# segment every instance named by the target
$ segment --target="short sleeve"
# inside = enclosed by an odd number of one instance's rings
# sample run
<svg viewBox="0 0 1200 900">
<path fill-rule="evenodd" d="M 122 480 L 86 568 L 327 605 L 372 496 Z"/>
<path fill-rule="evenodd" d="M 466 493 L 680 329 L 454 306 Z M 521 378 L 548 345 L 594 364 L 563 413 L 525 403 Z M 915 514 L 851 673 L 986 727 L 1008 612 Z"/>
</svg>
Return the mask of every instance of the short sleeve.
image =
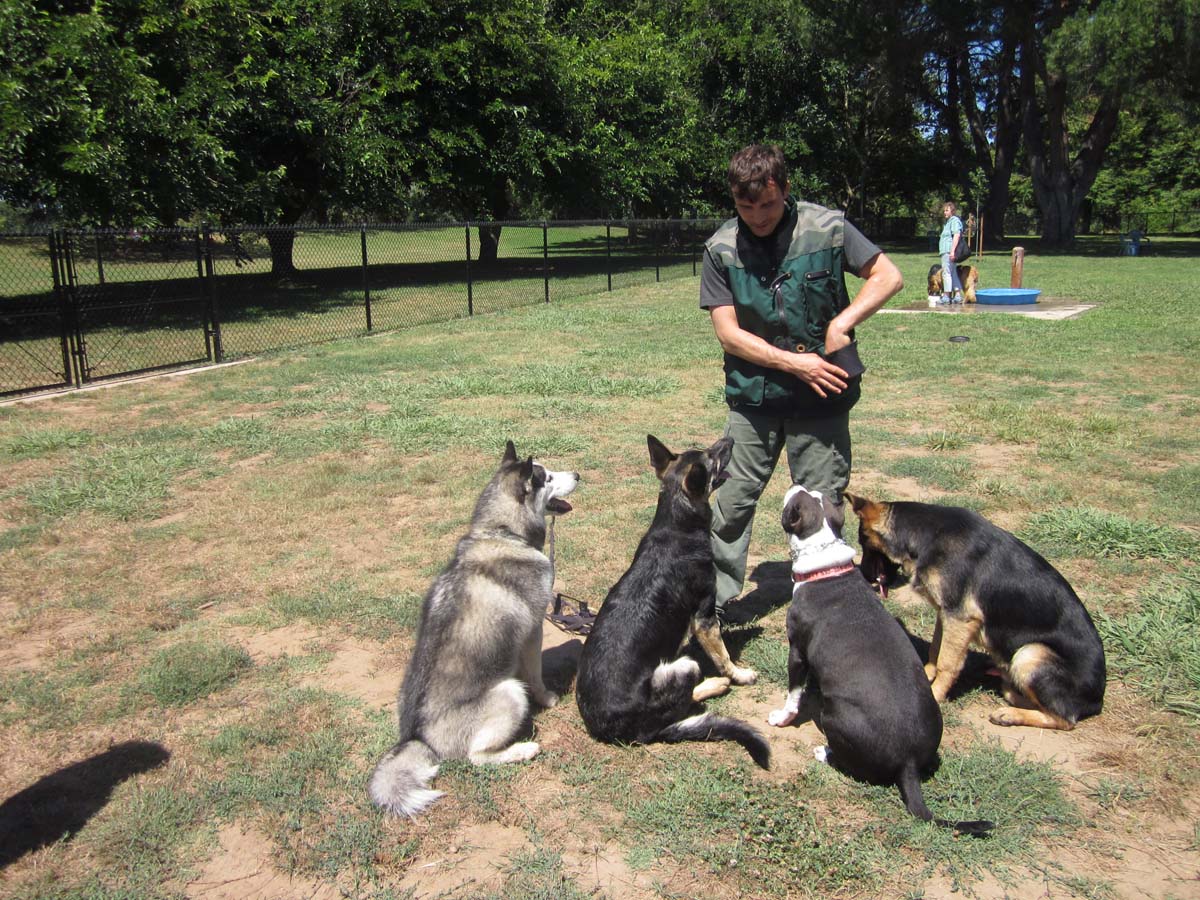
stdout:
<svg viewBox="0 0 1200 900">
<path fill-rule="evenodd" d="M 847 270 L 858 276 L 867 264 L 882 252 L 880 248 L 866 237 L 851 223 L 847 220 L 844 225 L 844 251 Z"/>
</svg>

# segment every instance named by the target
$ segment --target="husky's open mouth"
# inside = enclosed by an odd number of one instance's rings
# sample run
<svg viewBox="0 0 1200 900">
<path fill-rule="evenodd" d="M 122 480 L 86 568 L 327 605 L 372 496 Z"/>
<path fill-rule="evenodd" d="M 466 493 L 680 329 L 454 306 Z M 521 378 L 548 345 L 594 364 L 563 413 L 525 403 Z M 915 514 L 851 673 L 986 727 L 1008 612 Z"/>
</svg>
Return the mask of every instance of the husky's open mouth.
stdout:
<svg viewBox="0 0 1200 900">
<path fill-rule="evenodd" d="M 564 514 L 570 512 L 573 508 L 571 504 L 565 500 L 560 498 L 552 498 L 546 504 L 546 511 L 551 514 L 556 515 Z"/>
</svg>

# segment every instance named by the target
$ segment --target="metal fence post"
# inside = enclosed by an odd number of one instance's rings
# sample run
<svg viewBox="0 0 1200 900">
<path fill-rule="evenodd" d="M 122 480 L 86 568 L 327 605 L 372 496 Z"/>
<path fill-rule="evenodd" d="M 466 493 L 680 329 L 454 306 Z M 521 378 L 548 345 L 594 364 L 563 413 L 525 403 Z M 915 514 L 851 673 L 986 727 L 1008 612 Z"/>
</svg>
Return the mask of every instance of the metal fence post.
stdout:
<svg viewBox="0 0 1200 900">
<path fill-rule="evenodd" d="M 656 283 L 660 281 L 661 251 L 661 246 L 662 242 L 657 228 L 651 227 L 652 240 L 654 249 L 655 269 Z"/>
<path fill-rule="evenodd" d="M 366 228 L 363 222 L 360 226 L 362 268 L 363 278 L 363 287 L 365 302 L 366 325 L 368 332 L 373 329 L 371 300 L 368 273 L 368 262 Z"/>
<path fill-rule="evenodd" d="M 612 292 L 612 276 L 611 253 L 611 223 L 606 222 L 606 262 L 607 284 L 607 291 Z"/>
<path fill-rule="evenodd" d="M 99 232 L 94 232 L 94 240 L 97 264 L 98 276 L 98 282 L 101 286 L 105 284 L 105 278 L 102 253 L 100 237 Z"/>
<path fill-rule="evenodd" d="M 59 304 L 60 339 L 63 365 L 63 379 L 66 384 L 79 384 L 73 377 L 71 337 L 73 331 L 73 319 L 62 277 L 62 263 L 60 241 L 60 232 L 52 229 L 48 236 L 48 240 L 54 292 Z"/>
<path fill-rule="evenodd" d="M 542 224 L 543 236 L 543 261 L 544 283 L 545 290 L 544 294 L 546 303 L 550 302 L 550 276 L 548 256 L 548 225 L 544 220 Z"/>
<path fill-rule="evenodd" d="M 224 361 L 222 330 L 220 313 L 215 281 L 215 273 L 211 229 L 207 224 L 202 227 L 203 237 L 203 252 L 205 292 L 207 301 L 214 360 L 219 363 Z"/>
<path fill-rule="evenodd" d="M 465 227 L 466 263 L 467 287 L 468 315 L 473 317 L 473 287 L 471 271 L 471 246 L 470 225 L 468 222 Z"/>
</svg>

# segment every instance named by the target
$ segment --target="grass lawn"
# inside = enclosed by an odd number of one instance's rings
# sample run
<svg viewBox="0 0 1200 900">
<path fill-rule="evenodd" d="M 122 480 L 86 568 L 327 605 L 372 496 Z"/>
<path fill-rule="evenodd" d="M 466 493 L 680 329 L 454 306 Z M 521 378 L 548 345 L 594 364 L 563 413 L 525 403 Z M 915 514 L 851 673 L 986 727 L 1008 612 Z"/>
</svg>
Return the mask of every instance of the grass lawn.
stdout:
<svg viewBox="0 0 1200 900">
<path fill-rule="evenodd" d="M 858 784 L 813 761 L 814 726 L 771 731 L 774 769 L 761 773 L 735 745 L 600 746 L 585 734 L 570 690 L 578 642 L 547 627 L 547 680 L 564 701 L 532 722 L 544 752 L 526 765 L 493 769 L 446 762 L 435 784 L 448 794 L 417 822 L 384 819 L 366 800 L 365 779 L 395 733 L 394 697 L 413 644 L 422 595 L 451 552 L 507 440 L 584 479 L 556 528 L 559 587 L 597 605 L 626 567 L 653 511 L 657 489 L 644 444 L 651 432 L 673 449 L 712 443 L 724 426 L 720 353 L 690 277 L 544 304 L 538 280 L 529 306 L 261 357 L 239 366 L 0 407 L 0 896 L 16 898 L 583 897 L 1195 897 L 1200 873 L 1200 371 L 1200 313 L 1194 299 L 1195 244 L 1159 242 L 1154 257 L 1118 258 L 1099 245 L 1079 255 L 1028 254 L 1024 283 L 1097 308 L 1074 320 L 1044 321 L 995 312 L 954 315 L 897 311 L 922 300 L 930 253 L 894 252 L 909 286 L 858 332 L 867 374 L 854 422 L 854 486 L 862 495 L 968 505 L 1023 537 L 1061 569 L 1091 611 L 1106 643 L 1110 677 L 1105 712 L 1068 734 L 995 727 L 986 718 L 1001 701 L 988 682 L 966 683 L 947 705 L 941 769 L 925 784 L 928 804 L 945 819 L 989 818 L 999 825 L 990 840 L 963 839 L 908 818 L 895 790 Z M 785 692 L 786 545 L 776 517 L 788 479 L 780 474 L 764 495 L 741 622 L 727 633 L 733 654 L 759 669 L 761 681 L 708 705 L 761 726 Z M 930 637 L 932 612 L 903 590 L 888 605 L 916 637 Z M 1007 255 L 981 260 L 983 286 L 1008 286 Z"/>
</svg>

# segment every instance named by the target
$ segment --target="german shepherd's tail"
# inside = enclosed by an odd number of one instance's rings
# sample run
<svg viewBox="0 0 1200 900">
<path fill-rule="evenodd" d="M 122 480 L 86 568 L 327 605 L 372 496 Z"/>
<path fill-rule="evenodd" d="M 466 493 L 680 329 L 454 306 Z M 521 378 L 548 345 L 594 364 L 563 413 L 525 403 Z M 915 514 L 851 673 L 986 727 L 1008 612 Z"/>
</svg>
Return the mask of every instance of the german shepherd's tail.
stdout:
<svg viewBox="0 0 1200 900">
<path fill-rule="evenodd" d="M 913 816 L 927 822 L 931 821 L 941 827 L 953 829 L 957 833 L 970 835 L 974 837 L 986 837 L 995 826 L 992 822 L 985 820 L 962 821 L 956 822 L 935 818 L 925 804 L 918 770 L 916 764 L 910 761 L 901 772 L 897 782 L 905 806 Z"/>
<path fill-rule="evenodd" d="M 430 789 L 429 784 L 438 772 L 438 758 L 431 748 L 419 740 L 414 739 L 398 743 L 385 754 L 378 764 L 369 782 L 368 791 L 373 802 L 392 814 L 414 817 L 443 795 L 443 792 Z"/>
<path fill-rule="evenodd" d="M 737 719 L 719 716 L 709 713 L 704 713 L 668 725 L 654 736 L 651 740 L 669 743 L 700 741 L 735 741 L 746 749 L 756 764 L 765 769 L 769 768 L 770 758 L 770 747 L 765 738 L 749 724 Z"/>
</svg>

